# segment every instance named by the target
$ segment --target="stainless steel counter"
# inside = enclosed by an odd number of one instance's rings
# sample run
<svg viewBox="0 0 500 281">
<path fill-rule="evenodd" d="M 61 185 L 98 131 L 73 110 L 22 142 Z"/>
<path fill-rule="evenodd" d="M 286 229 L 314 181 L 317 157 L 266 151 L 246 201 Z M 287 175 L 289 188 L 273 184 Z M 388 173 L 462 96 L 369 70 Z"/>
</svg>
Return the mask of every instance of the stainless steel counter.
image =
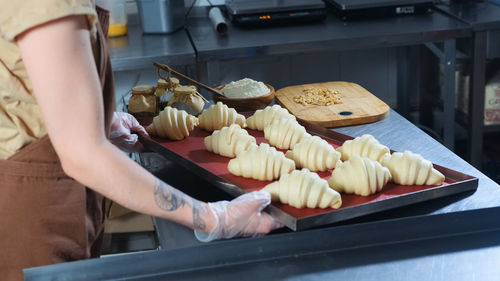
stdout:
<svg viewBox="0 0 500 281">
<path fill-rule="evenodd" d="M 347 50 L 394 46 L 413 45 L 426 42 L 441 41 L 463 37 L 470 36 L 470 31 L 465 23 L 456 20 L 438 12 L 425 15 L 385 18 L 373 20 L 351 21 L 344 22 L 330 14 L 324 22 L 305 25 L 290 26 L 286 28 L 280 27 L 269 27 L 257 29 L 246 29 L 230 26 L 227 36 L 219 36 L 213 29 L 208 18 L 190 18 L 187 28 L 197 50 L 198 60 L 205 61 L 265 55 L 295 54 L 303 52 L 311 52 L 329 50 Z"/>
<path fill-rule="evenodd" d="M 167 35 L 161 34 L 143 34 L 140 25 L 136 24 L 131 24 L 129 28 L 127 36 L 117 37 L 108 39 L 108 43 L 110 47 L 110 52 L 112 67 L 114 71 L 138 69 L 149 67 L 153 67 L 153 62 L 158 62 L 173 66 L 178 65 L 194 65 L 196 60 L 195 51 L 184 29 Z"/>
<path fill-rule="evenodd" d="M 440 214 L 446 214 L 488 208 L 500 207 L 500 186 L 489 178 L 401 116 L 392 109 L 388 117 L 375 123 L 333 129 L 336 131 L 354 137 L 364 134 L 373 134 L 379 141 L 395 151 L 409 150 L 420 154 L 425 158 L 439 165 L 477 177 L 479 181 L 477 190 L 473 194 L 468 193 L 460 194 L 397 209 L 397 211 L 388 211 L 335 224 L 335 226 L 386 219 L 392 219 L 420 215 L 426 216 Z M 183 248 L 203 244 L 196 240 L 189 229 L 160 219 L 156 219 L 157 230 L 159 234 L 160 243 L 164 249 Z M 190 177 L 190 172 L 174 165 L 162 176 L 168 181 L 175 186 L 179 186 L 188 193 L 199 196 L 201 199 L 211 201 L 214 197 L 208 197 L 215 189 L 204 189 L 204 193 L 195 187 L 211 185 L 202 179 Z M 174 176 L 189 179 L 187 185 L 177 180 L 173 181 Z M 178 236 L 182 238 L 176 239 L 171 239 Z"/>
<path fill-rule="evenodd" d="M 500 233 L 497 222 L 489 230 L 478 231 L 475 227 L 478 215 L 499 217 L 500 212 L 496 211 L 480 214 L 468 214 L 461 216 L 464 222 L 454 216 L 449 219 L 455 224 L 470 222 L 470 232 L 454 235 L 438 232 L 444 230 L 437 221 L 433 223 L 435 237 L 421 236 L 423 232 L 418 230 L 425 222 L 416 220 L 413 228 L 405 228 L 396 221 L 390 221 L 380 224 L 368 224 L 354 232 L 349 226 L 291 234 L 272 235 L 257 239 L 243 239 L 223 242 L 176 250 L 140 253 L 107 258 L 103 260 L 90 260 L 36 269 L 25 271 L 25 280 L 232 280 L 409 280 L 444 281 L 497 280 L 500 273 Z M 390 238 L 394 243 L 384 243 L 379 239 L 383 236 Z M 490 217 L 490 222 L 496 218 Z"/>
<path fill-rule="evenodd" d="M 500 6 L 486 1 L 482 2 L 476 1 L 453 1 L 449 4 L 443 4 L 436 6 L 449 15 L 453 15 L 458 19 L 470 25 L 474 31 L 486 31 L 500 29 Z"/>
<path fill-rule="evenodd" d="M 157 35 L 142 35 L 138 25 L 131 26 L 128 37 L 110 39 L 112 63 L 115 70 L 124 70 L 150 66 L 154 60 L 173 65 L 177 64 L 182 65 L 197 63 L 197 78 L 203 82 L 212 81 L 211 76 L 219 73 L 217 61 L 249 57 L 273 55 L 290 55 L 328 50 L 332 51 L 401 46 L 413 46 L 424 43 L 445 42 L 441 59 L 446 62 L 445 66 L 443 91 L 444 101 L 445 123 L 450 123 L 455 121 L 454 99 L 455 89 L 455 39 L 471 36 L 471 30 L 468 24 L 449 16 L 439 11 L 423 15 L 413 15 L 352 21 L 343 21 L 329 12 L 325 22 L 283 27 L 282 26 L 251 29 L 238 28 L 231 25 L 227 36 L 220 36 L 214 29 L 208 17 L 189 17 L 186 28 L 187 35 L 182 31 L 167 36 Z M 412 60 L 407 49 L 399 54 L 398 74 L 401 85 L 398 89 L 398 111 L 406 117 L 409 112 L 408 100 L 416 88 L 413 84 L 412 64 L 419 63 Z M 451 150 L 454 146 L 454 126 L 445 126 L 443 134 L 444 144 Z M 192 44 L 191 49 L 189 39 Z"/>
<path fill-rule="evenodd" d="M 232 280 L 236 279 L 247 280 L 263 279 L 270 280 L 318 280 L 346 278 L 351 281 L 360 278 L 364 280 L 448 280 L 470 280 L 474 277 L 485 280 L 500 273 L 500 240 L 498 235 L 500 231 L 500 187 L 495 183 L 392 110 L 387 118 L 376 123 L 335 129 L 340 132 L 354 137 L 368 132 L 393 149 L 400 151 L 407 149 L 417 152 L 435 163 L 478 177 L 479 183 L 477 191 L 433 200 L 315 229 L 298 232 L 279 230 L 267 236 L 249 239 L 236 239 L 203 244 L 195 240 L 192 232 L 186 228 L 164 220 L 156 220 L 162 251 L 138 253 L 36 268 L 25 270 L 26 280 L 61 280 L 70 276 L 76 280 L 104 280 L 118 278 L 125 280 Z M 191 174 L 187 170 L 171 162 L 165 180 L 189 193 L 197 192 L 202 199 L 213 200 L 226 199 L 207 183 Z"/>
<path fill-rule="evenodd" d="M 424 43 L 445 42 L 441 58 L 445 63 L 443 94 L 444 103 L 445 123 L 455 122 L 454 102 L 455 88 L 455 39 L 471 36 L 471 31 L 468 25 L 439 11 L 435 11 L 429 14 L 347 21 L 342 21 L 330 12 L 324 22 L 303 25 L 283 26 L 247 29 L 230 26 L 227 36 L 220 36 L 213 29 L 208 18 L 189 18 L 187 29 L 197 52 L 197 59 L 206 71 L 207 81 L 215 80 L 210 76 L 219 74 L 217 61 L 249 57 L 277 55 L 292 55 L 322 51 L 337 51 L 399 46 L 403 46 L 398 55 L 398 111 L 406 117 L 409 112 L 409 100 L 416 88 L 414 80 L 415 74 L 411 72 L 419 62 L 411 58 L 407 49 L 413 46 Z M 445 126 L 443 134 L 444 144 L 452 150 L 454 146 L 454 126 Z"/>
</svg>

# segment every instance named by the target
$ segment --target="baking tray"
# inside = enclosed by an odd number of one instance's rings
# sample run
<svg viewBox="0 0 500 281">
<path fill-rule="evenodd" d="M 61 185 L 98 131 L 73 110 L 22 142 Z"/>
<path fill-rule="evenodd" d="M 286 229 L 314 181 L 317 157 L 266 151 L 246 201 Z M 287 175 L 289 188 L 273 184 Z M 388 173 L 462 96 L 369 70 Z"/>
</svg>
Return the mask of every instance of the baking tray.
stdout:
<svg viewBox="0 0 500 281">
<path fill-rule="evenodd" d="M 340 209 L 312 209 L 306 208 L 300 209 L 274 201 L 267 209 L 271 215 L 294 231 L 306 229 L 342 221 L 357 217 L 450 195 L 477 189 L 478 179 L 474 177 L 437 165 L 433 166 L 445 175 L 445 182 L 439 186 L 407 186 L 388 183 L 381 192 L 368 196 L 349 195 L 341 193 L 343 203 Z M 227 164 L 231 158 L 220 156 L 206 150 L 203 139 L 212 133 L 196 127 L 188 137 L 180 141 L 176 141 L 155 137 L 151 138 L 141 137 L 141 141 L 146 149 L 156 152 L 186 168 L 228 193 L 236 197 L 244 193 L 262 189 L 272 181 L 260 181 L 233 175 L 227 170 Z M 342 145 L 344 141 L 354 138 L 304 121 L 299 121 L 310 134 L 320 136 L 336 148 Z M 249 134 L 256 138 L 257 143 L 266 142 L 262 131 L 248 129 Z M 331 175 L 331 171 L 317 173 L 321 178 L 328 179 Z M 140 120 L 142 124 L 150 124 L 150 120 Z"/>
</svg>

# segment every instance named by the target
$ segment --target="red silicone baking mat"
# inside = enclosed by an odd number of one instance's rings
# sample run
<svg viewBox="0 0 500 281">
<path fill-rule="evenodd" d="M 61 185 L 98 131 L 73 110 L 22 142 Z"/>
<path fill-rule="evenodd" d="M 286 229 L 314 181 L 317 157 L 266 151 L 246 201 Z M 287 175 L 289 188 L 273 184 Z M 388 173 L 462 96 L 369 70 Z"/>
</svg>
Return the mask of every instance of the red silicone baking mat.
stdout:
<svg viewBox="0 0 500 281">
<path fill-rule="evenodd" d="M 410 204 L 424 201 L 468 190 L 477 188 L 477 179 L 439 166 L 434 166 L 446 176 L 444 184 L 440 186 L 406 186 L 389 183 L 379 193 L 369 196 L 364 196 L 341 194 L 343 205 L 338 209 L 327 208 L 323 209 L 318 208 L 314 209 L 306 208 L 300 209 L 277 202 L 272 203 L 271 213 L 293 230 L 303 229 L 349 219 L 355 217 Z M 226 169 L 230 158 L 218 155 L 208 151 L 205 147 L 203 139 L 212 133 L 196 127 L 188 137 L 180 141 L 174 141 L 153 136 L 153 141 L 144 138 L 146 147 L 167 157 L 175 157 L 180 164 L 188 167 L 201 176 L 205 176 L 217 186 L 234 195 L 261 189 L 272 181 L 260 181 L 233 175 Z M 341 146 L 344 141 L 352 138 L 305 122 L 300 122 L 305 126 L 309 133 L 317 135 L 329 142 L 335 148 Z M 266 141 L 261 131 L 248 129 L 247 131 L 256 138 L 258 144 Z M 318 173 L 321 178 L 328 179 L 332 171 Z"/>
</svg>

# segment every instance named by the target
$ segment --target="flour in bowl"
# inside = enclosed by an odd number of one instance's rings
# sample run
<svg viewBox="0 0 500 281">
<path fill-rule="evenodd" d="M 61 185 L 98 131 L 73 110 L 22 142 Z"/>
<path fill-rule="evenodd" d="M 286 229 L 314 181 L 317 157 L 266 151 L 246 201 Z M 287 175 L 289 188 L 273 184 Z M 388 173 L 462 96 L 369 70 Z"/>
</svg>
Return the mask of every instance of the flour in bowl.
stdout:
<svg viewBox="0 0 500 281">
<path fill-rule="evenodd" d="M 249 78 L 245 78 L 240 80 L 231 82 L 227 84 L 222 90 L 223 95 L 230 98 L 245 98 L 262 96 L 268 94 L 270 91 L 268 87 L 264 83 L 256 81 Z"/>
</svg>

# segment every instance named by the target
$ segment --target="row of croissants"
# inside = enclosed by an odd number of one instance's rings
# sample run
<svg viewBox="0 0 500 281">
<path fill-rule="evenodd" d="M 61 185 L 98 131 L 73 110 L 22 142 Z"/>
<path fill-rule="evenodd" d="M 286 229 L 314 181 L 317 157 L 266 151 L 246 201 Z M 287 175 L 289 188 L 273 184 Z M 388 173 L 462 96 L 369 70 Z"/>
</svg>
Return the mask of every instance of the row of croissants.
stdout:
<svg viewBox="0 0 500 281">
<path fill-rule="evenodd" d="M 279 180 L 267 185 L 264 189 L 270 193 L 273 200 L 299 208 L 340 208 L 342 201 L 339 192 L 367 196 L 377 193 L 390 181 L 402 185 L 440 185 L 444 182 L 445 176 L 435 169 L 431 163 L 420 155 L 409 151 L 391 153 L 388 147 L 381 144 L 371 135 L 366 134 L 346 141 L 336 149 L 321 137 L 310 135 L 285 108 L 275 105 L 258 110 L 247 119 L 225 104 L 219 102 L 205 110 L 197 117 L 171 107 L 167 107 L 155 117 L 152 124 L 146 128 L 149 134 L 176 140 L 182 140 L 197 126 L 213 133 L 203 140 L 208 151 L 227 157 L 233 158 L 228 162 L 228 171 L 234 175 L 265 181 Z M 264 131 L 264 137 L 269 143 L 261 143 L 257 145 L 256 140 L 245 128 Z M 321 179 L 316 172 L 333 170 L 329 180 Z M 283 153 L 275 148 L 288 151 Z"/>
</svg>

